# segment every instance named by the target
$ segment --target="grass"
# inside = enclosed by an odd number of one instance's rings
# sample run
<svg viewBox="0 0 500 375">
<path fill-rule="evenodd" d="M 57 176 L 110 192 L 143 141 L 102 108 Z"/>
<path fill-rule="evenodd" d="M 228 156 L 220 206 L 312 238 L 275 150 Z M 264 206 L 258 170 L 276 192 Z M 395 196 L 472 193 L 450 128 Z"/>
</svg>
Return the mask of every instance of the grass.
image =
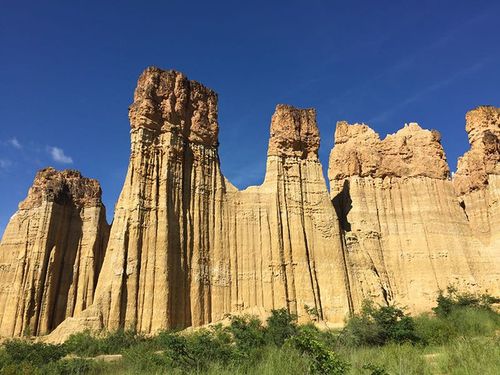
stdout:
<svg viewBox="0 0 500 375">
<path fill-rule="evenodd" d="M 132 332 L 120 331 L 96 337 L 87 332 L 74 335 L 63 345 L 50 345 L 18 340 L 7 341 L 0 349 L 0 374 L 204 374 L 251 374 L 356 374 L 375 375 L 398 374 L 500 374 L 500 316 L 485 302 L 490 299 L 452 294 L 439 296 L 437 312 L 413 318 L 397 307 L 378 307 L 368 303 L 362 311 L 348 321 L 343 331 L 320 331 L 312 325 L 297 325 L 296 317 L 283 310 L 275 311 L 265 324 L 251 316 L 233 317 L 228 327 L 216 326 L 186 334 L 163 332 L 154 337 L 145 337 Z M 122 358 L 115 362 L 107 362 L 90 358 L 107 354 L 120 354 Z"/>
</svg>

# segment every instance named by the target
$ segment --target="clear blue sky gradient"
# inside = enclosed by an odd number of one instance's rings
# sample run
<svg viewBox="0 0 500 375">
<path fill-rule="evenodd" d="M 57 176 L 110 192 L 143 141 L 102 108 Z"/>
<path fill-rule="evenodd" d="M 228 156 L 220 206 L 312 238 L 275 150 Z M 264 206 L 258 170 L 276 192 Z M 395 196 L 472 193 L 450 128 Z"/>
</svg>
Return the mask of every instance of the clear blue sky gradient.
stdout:
<svg viewBox="0 0 500 375">
<path fill-rule="evenodd" d="M 38 169 L 50 165 L 59 169 L 74 168 L 101 182 L 109 219 L 123 183 L 129 156 L 129 127 L 127 112 L 138 76 L 149 65 L 178 70 L 214 89 L 219 94 L 220 152 L 223 172 L 238 188 L 261 183 L 264 175 L 270 118 L 277 103 L 316 108 L 322 139 L 320 157 L 326 170 L 336 121 L 367 122 L 382 136 L 394 132 L 408 121 L 441 131 L 450 167 L 455 170 L 457 158 L 469 147 L 463 123 L 466 111 L 482 104 L 500 105 L 500 32 L 498 27 L 499 1 L 227 1 L 40 1 L 2 0 L 0 15 L 0 234 L 26 193 Z"/>
</svg>

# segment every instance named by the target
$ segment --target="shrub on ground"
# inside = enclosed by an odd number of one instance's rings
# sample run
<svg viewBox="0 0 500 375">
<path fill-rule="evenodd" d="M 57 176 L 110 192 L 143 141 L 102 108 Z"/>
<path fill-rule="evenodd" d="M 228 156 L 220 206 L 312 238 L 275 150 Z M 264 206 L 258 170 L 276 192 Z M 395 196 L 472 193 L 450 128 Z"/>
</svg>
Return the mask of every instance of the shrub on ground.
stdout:
<svg viewBox="0 0 500 375">
<path fill-rule="evenodd" d="M 265 335 L 268 342 L 274 344 L 279 347 L 283 346 L 283 345 L 287 339 L 297 334 L 298 330 L 297 323 L 297 316 L 288 312 L 286 308 L 276 310 L 272 310 L 271 315 L 267 320 L 267 328 L 265 332 Z"/>
<path fill-rule="evenodd" d="M 132 331 L 119 330 L 101 336 L 97 336 L 88 331 L 78 333 L 71 335 L 65 343 L 66 350 L 69 353 L 84 357 L 91 357 L 103 354 L 118 354 L 125 350 L 146 340 L 142 335 L 139 335 Z"/>
<path fill-rule="evenodd" d="M 361 346 L 365 345 L 370 346 L 376 345 L 378 346 L 386 344 L 390 342 L 401 343 L 417 343 L 421 339 L 416 335 L 414 319 L 410 315 L 405 314 L 403 310 L 395 306 L 381 306 L 375 307 L 372 301 L 365 301 L 360 313 L 353 316 L 347 323 L 340 336 L 341 343 L 346 345 Z"/>
<path fill-rule="evenodd" d="M 328 349 L 325 344 L 317 339 L 310 330 L 304 330 L 292 337 L 290 341 L 295 348 L 309 358 L 310 362 L 310 374 L 333 375 L 341 375 L 346 374 L 349 368 L 349 364 L 342 360 L 340 358 L 336 353 Z"/>
<path fill-rule="evenodd" d="M 31 365 L 40 367 L 48 363 L 57 361 L 66 355 L 67 353 L 64 345 L 53 345 L 41 343 L 34 343 L 21 340 L 11 340 L 4 343 L 5 357 L 6 355 L 7 361 L 14 363 L 19 363 L 23 362 Z"/>
<path fill-rule="evenodd" d="M 258 318 L 253 316 L 241 316 L 237 317 L 231 317 L 231 323 L 227 330 L 230 334 L 235 346 L 236 352 L 233 361 L 237 364 L 243 364 L 247 366 L 252 365 L 256 362 L 261 359 L 263 350 L 267 343 L 265 337 L 265 329 Z"/>
<path fill-rule="evenodd" d="M 495 297 L 488 294 L 477 295 L 470 293 L 459 293 L 456 288 L 452 286 L 448 286 L 446 293 L 440 291 L 437 298 L 437 306 L 433 310 L 437 317 L 446 317 L 451 314 L 454 310 L 462 308 L 468 308 L 492 311 L 492 305 L 496 303 L 500 303 L 500 298 Z"/>
</svg>

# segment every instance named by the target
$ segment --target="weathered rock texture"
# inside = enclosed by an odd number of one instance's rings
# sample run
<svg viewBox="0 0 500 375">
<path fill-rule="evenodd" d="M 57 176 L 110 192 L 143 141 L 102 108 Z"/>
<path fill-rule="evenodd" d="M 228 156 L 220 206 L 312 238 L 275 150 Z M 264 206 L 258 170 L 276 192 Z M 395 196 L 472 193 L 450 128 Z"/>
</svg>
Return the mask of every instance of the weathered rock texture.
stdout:
<svg viewBox="0 0 500 375">
<path fill-rule="evenodd" d="M 460 198 L 462 206 L 468 218 L 473 236 L 470 246 L 471 252 L 470 262 L 477 279 L 490 291 L 498 291 L 500 282 L 500 211 L 500 108 L 488 106 L 481 106 L 467 113 L 466 118 L 466 131 L 468 132 L 471 149 L 459 159 L 457 171 L 453 177 L 453 183 Z"/>
<path fill-rule="evenodd" d="M 335 145 L 330 156 L 329 174 L 332 199 L 341 221 L 353 301 L 357 308 L 365 297 L 387 303 L 396 302 L 407 306 L 414 312 L 428 310 L 434 303 L 437 292 L 451 284 L 461 288 L 476 288 L 477 280 L 469 262 L 471 250 L 468 242 L 471 235 L 468 220 L 458 201 L 449 177 L 449 170 L 441 144 L 439 133 L 422 129 L 419 125 L 412 123 L 382 141 L 374 131 L 364 124 L 349 125 L 339 121 L 335 134 Z"/>
<path fill-rule="evenodd" d="M 79 313 L 92 303 L 97 279 L 104 255 L 107 240 L 108 228 L 105 218 L 105 210 L 101 202 L 101 190 L 98 181 L 82 177 L 79 172 L 70 170 L 59 172 L 50 167 L 38 172 L 26 199 L 19 204 L 19 209 L 11 219 L 5 231 L 0 247 L 0 336 L 18 336 L 24 334 L 42 335 L 48 333 L 67 317 Z"/>
<path fill-rule="evenodd" d="M 278 105 L 272 118 L 265 178 L 263 184 L 239 191 L 221 174 L 218 150 L 217 94 L 178 72 L 147 68 L 140 77 L 129 113 L 131 128 L 131 155 L 126 179 L 118 201 L 103 264 L 95 287 L 107 233 L 98 185 L 71 172 L 42 171 L 17 215 L 12 219 L 1 246 L 1 326 L 3 335 L 19 335 L 28 326 L 33 334 L 43 334 L 54 328 L 64 317 L 69 317 L 50 334 L 55 342 L 81 329 L 126 329 L 149 333 L 164 329 L 198 326 L 223 319 L 226 314 L 250 313 L 264 317 L 273 309 L 284 307 L 304 320 L 309 319 L 307 311 L 315 308 L 319 319 L 339 324 L 368 297 L 382 303 L 398 302 L 417 312 L 431 308 L 439 290 L 453 284 L 462 289 L 498 291 L 499 207 L 499 109 L 484 106 L 466 116 L 472 150 L 461 159 L 453 184 L 438 132 L 425 130 L 412 123 L 383 140 L 366 125 L 338 123 L 329 168 L 331 191 L 329 195 L 318 157 L 320 139 L 314 110 Z"/>
<path fill-rule="evenodd" d="M 329 197 L 318 156 L 319 138 L 315 111 L 311 109 L 301 110 L 288 106 L 278 105 L 272 119 L 265 180 L 261 186 L 248 188 L 244 191 L 228 190 L 231 229 L 230 246 L 234 266 L 233 279 L 237 281 L 233 286 L 237 305 L 232 307 L 232 311 L 244 311 L 249 308 L 258 308 L 262 312 L 277 308 L 286 307 L 293 313 L 306 318 L 305 306 L 317 309 L 320 318 L 335 323 L 341 323 L 350 310 L 349 288 L 338 228 L 338 222 Z"/>
<path fill-rule="evenodd" d="M 262 186 L 239 191 L 224 179 L 220 170 L 218 151 L 217 97 L 214 92 L 176 72 L 149 68 L 140 77 L 130 110 L 132 153 L 124 187 L 117 204 L 105 260 L 98 283 L 94 306 L 81 316 L 82 326 L 101 320 L 103 327 L 111 330 L 124 327 L 144 332 L 153 332 L 161 329 L 202 325 L 221 319 L 228 313 L 249 312 L 262 315 L 274 308 L 287 307 L 293 312 L 304 314 L 304 306 L 316 307 L 321 317 L 341 323 L 349 310 L 345 266 L 343 261 L 337 224 L 317 155 L 319 139 L 314 110 L 300 110 L 286 106 L 278 106 L 272 119 L 266 179 Z M 69 320 L 67 326 L 79 326 L 74 320 Z"/>
</svg>

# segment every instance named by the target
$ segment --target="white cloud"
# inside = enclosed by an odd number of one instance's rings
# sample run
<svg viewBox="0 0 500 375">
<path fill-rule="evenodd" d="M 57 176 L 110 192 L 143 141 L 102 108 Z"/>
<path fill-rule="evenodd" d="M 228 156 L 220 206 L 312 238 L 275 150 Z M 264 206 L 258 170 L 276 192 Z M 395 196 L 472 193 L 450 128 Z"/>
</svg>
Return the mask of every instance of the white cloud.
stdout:
<svg viewBox="0 0 500 375">
<path fill-rule="evenodd" d="M 67 156 L 61 148 L 55 147 L 49 147 L 49 152 L 52 157 L 52 159 L 56 162 L 64 164 L 71 164 L 73 163 L 73 159 L 69 156 Z"/>
<path fill-rule="evenodd" d="M 0 169 L 5 169 L 9 168 L 12 164 L 13 163 L 9 160 L 5 159 L 0 159 Z"/>
<path fill-rule="evenodd" d="M 17 138 L 14 137 L 14 138 L 8 140 L 8 143 L 12 146 L 17 149 L 22 149 L 22 145 L 21 144 L 17 139 Z"/>
</svg>

